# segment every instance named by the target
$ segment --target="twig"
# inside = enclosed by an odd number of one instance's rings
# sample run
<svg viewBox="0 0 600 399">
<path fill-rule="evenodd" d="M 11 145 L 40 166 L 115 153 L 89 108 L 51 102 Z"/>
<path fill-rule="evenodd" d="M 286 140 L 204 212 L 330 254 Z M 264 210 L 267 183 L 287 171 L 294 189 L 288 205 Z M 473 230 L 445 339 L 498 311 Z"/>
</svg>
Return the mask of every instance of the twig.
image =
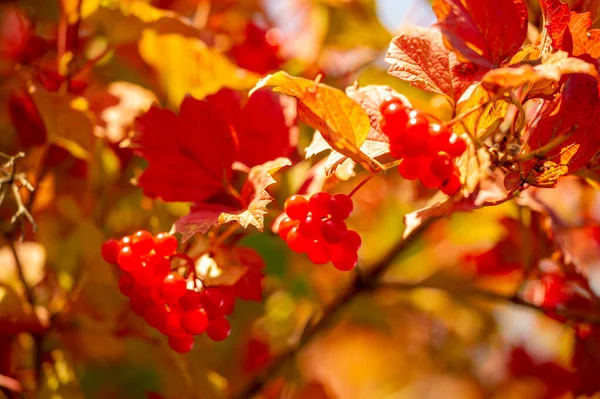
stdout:
<svg viewBox="0 0 600 399">
<path fill-rule="evenodd" d="M 506 296 L 496 292 L 479 289 L 475 287 L 468 287 L 458 290 L 454 290 L 449 287 L 424 281 L 413 283 L 409 283 L 396 281 L 384 282 L 377 287 L 382 288 L 387 288 L 401 290 L 410 290 L 426 288 L 437 289 L 450 293 L 461 294 L 497 302 L 503 302 L 524 307 L 546 314 L 551 313 L 556 314 L 574 322 L 583 322 L 593 324 L 600 324 L 600 314 L 592 314 L 588 312 L 579 311 L 575 309 L 547 309 L 525 300 L 517 295 Z"/>
<path fill-rule="evenodd" d="M 283 365 L 289 361 L 317 335 L 328 327 L 332 322 L 351 302 L 356 296 L 373 289 L 374 285 L 393 263 L 396 258 L 407 248 L 419 238 L 436 219 L 432 218 L 427 220 L 402 240 L 398 241 L 380 260 L 362 275 L 357 275 L 353 283 L 348 286 L 341 294 L 325 307 L 320 318 L 313 324 L 307 327 L 299 342 L 294 346 L 287 349 L 274 357 L 264 371 L 258 374 L 244 387 L 231 396 L 236 399 L 249 399 L 261 392 L 263 388 L 271 378 L 281 370 Z"/>
</svg>

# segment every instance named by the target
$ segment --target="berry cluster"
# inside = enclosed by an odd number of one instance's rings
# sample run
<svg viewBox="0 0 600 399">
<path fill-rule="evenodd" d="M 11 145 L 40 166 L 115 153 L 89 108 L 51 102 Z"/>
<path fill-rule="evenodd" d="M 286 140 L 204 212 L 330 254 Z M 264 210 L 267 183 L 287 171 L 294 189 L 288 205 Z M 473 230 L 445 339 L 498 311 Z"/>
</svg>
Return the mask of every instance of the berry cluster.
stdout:
<svg viewBox="0 0 600 399">
<path fill-rule="evenodd" d="M 381 128 L 384 134 L 388 136 L 390 144 L 390 151 L 393 156 L 402 160 L 399 166 L 399 171 L 402 176 L 409 180 L 419 179 L 426 188 L 438 188 L 449 196 L 455 195 L 461 188 L 460 174 L 454 163 L 454 159 L 462 155 L 466 150 L 467 146 L 463 139 L 450 131 L 447 127 L 436 124 L 430 124 L 426 116 L 418 111 L 407 109 L 401 100 L 397 97 L 389 96 L 382 103 L 380 109 L 382 116 Z"/>
<path fill-rule="evenodd" d="M 344 194 L 331 195 L 324 192 L 315 193 L 308 201 L 304 196 L 294 195 L 285 200 L 285 211 L 287 215 L 281 222 L 279 226 L 279 234 L 293 251 L 299 253 L 307 253 L 308 257 L 314 264 L 321 265 L 331 261 L 335 268 L 341 271 L 349 271 L 356 266 L 358 259 L 357 253 L 362 243 L 359 234 L 352 230 L 348 230 L 344 220 L 349 216 L 353 209 L 353 204 L 351 198 Z"/>
<path fill-rule="evenodd" d="M 187 353 L 193 348 L 194 336 L 206 332 L 211 340 L 220 341 L 229 336 L 231 328 L 226 316 L 232 313 L 236 294 L 234 287 L 222 286 L 218 287 L 200 288 L 191 272 L 186 278 L 171 267 L 172 261 L 185 260 L 189 267 L 193 267 L 193 261 L 185 255 L 176 252 L 178 244 L 175 237 L 166 233 L 161 233 L 155 236 L 148 232 L 141 230 L 130 236 L 125 236 L 121 240 L 109 239 L 102 246 L 101 253 L 105 261 L 118 266 L 122 272 L 119 279 L 119 288 L 122 294 L 128 297 L 133 311 L 145 319 L 148 324 L 167 336 L 169 345 L 174 350 L 180 353 Z"/>
</svg>

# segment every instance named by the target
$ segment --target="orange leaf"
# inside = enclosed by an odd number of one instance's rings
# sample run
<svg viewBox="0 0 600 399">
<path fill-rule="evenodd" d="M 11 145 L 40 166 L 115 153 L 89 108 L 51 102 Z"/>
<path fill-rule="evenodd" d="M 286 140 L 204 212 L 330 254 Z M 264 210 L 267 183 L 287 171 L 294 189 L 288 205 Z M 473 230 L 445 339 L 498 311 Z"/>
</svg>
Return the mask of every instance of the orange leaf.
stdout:
<svg viewBox="0 0 600 399">
<path fill-rule="evenodd" d="M 571 18 L 569 24 L 569 29 L 571 33 L 573 42 L 573 49 L 572 54 L 575 56 L 589 55 L 591 58 L 596 59 L 600 57 L 600 29 L 589 30 L 592 24 L 590 13 L 586 13 L 580 14 L 575 12 L 571 12 Z"/>
<path fill-rule="evenodd" d="M 481 71 L 479 67 L 472 64 L 459 62 L 456 54 L 445 47 L 442 35 L 437 29 L 414 27 L 394 38 L 391 43 L 385 59 L 390 65 L 389 74 L 410 83 L 414 87 L 427 91 L 443 95 L 453 104 L 457 103 L 460 97 L 473 82 Z"/>
</svg>

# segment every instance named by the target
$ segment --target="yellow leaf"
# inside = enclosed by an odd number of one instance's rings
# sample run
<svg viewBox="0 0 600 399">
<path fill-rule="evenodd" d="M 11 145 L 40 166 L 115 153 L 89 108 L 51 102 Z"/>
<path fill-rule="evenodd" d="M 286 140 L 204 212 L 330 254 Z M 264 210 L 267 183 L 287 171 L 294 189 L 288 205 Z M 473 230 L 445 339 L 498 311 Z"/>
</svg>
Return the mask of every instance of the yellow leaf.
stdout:
<svg viewBox="0 0 600 399">
<path fill-rule="evenodd" d="M 453 128 L 456 133 L 460 134 L 465 132 L 465 126 L 471 134 L 481 136 L 490 127 L 492 127 L 502 120 L 508 108 L 508 103 L 505 101 L 496 101 L 491 105 L 492 98 L 489 93 L 479 83 L 472 91 L 465 101 L 459 103 L 456 111 L 456 115 L 466 114 L 466 116 L 461 118 L 463 123 L 456 123 Z"/>
<path fill-rule="evenodd" d="M 371 127 L 369 117 L 360 105 L 349 97 L 341 90 L 303 78 L 293 77 L 284 72 L 280 71 L 261 80 L 251 92 L 267 86 L 273 87 L 274 91 L 298 98 L 298 113 L 301 120 L 308 125 L 318 130 L 330 146 L 336 151 L 350 158 L 371 170 L 379 170 L 382 166 L 359 150 L 366 139 Z"/>
<path fill-rule="evenodd" d="M 256 83 L 258 76 L 233 64 L 222 54 L 216 50 L 208 47 L 201 40 L 193 38 L 187 38 L 177 34 L 158 34 L 151 30 L 144 30 L 139 46 L 140 54 L 145 61 L 154 68 L 167 94 L 170 103 L 177 107 L 188 93 L 199 99 L 215 93 L 225 87 L 236 89 L 249 89 Z"/>
</svg>

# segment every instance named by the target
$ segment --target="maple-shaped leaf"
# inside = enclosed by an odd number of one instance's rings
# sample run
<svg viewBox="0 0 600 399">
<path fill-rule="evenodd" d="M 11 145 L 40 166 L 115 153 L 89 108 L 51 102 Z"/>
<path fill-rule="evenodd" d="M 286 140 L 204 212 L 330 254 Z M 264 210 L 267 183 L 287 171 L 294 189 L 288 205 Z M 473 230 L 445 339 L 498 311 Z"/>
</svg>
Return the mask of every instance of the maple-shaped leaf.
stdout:
<svg viewBox="0 0 600 399">
<path fill-rule="evenodd" d="M 224 191 L 231 177 L 231 167 L 237 156 L 238 149 L 233 128 L 210 100 L 199 101 L 189 96 L 183 100 L 178 116 L 172 111 L 154 106 L 146 113 L 135 120 L 136 134 L 132 139 L 136 152 L 148 161 L 148 165 L 138 181 L 147 196 L 161 198 L 166 201 L 198 201 L 205 200 Z"/>
<path fill-rule="evenodd" d="M 444 36 L 453 49 L 469 61 L 486 68 L 493 68 L 500 65 L 519 50 L 526 38 L 528 18 L 527 8 L 524 0 L 496 0 L 492 1 L 470 0 L 433 0 L 433 9 L 438 19 L 438 25 L 441 29 Z"/>
<path fill-rule="evenodd" d="M 242 204 L 237 207 L 220 203 L 198 202 L 192 208 L 189 214 L 179 219 L 174 225 L 175 231 L 182 233 L 184 241 L 196 233 L 205 234 L 211 226 L 219 226 L 232 221 L 238 222 L 242 227 L 246 228 L 251 225 L 255 227 L 262 232 L 264 228 L 264 216 L 267 212 L 266 207 L 273 199 L 265 189 L 277 181 L 271 176 L 283 167 L 291 165 L 290 159 L 284 158 L 279 158 L 251 168 L 249 172 L 241 193 Z"/>
<path fill-rule="evenodd" d="M 391 96 L 401 99 L 405 106 L 409 108 L 412 107 L 408 99 L 388 86 L 382 85 L 368 85 L 360 88 L 357 83 L 346 88 L 346 94 L 353 100 L 361 106 L 368 115 L 371 127 L 365 141 L 360 147 L 360 151 L 372 158 L 379 158 L 389 153 L 389 141 L 387 137 L 381 130 L 381 118 L 380 108 L 381 104 L 386 97 Z M 305 156 L 307 159 L 317 154 L 327 150 L 331 150 L 331 146 L 325 140 L 319 131 L 315 131 L 311 144 L 306 148 Z M 326 171 L 326 176 L 329 176 L 335 172 L 338 166 L 342 165 L 349 158 L 344 155 L 336 151 L 332 151 L 325 162 L 324 166 Z M 384 158 L 379 160 L 382 162 L 391 161 Z"/>
<path fill-rule="evenodd" d="M 228 89 L 224 89 L 202 101 L 189 96 L 183 100 L 178 116 L 171 111 L 154 106 L 146 113 L 135 120 L 136 133 L 131 141 L 138 154 L 145 158 L 149 165 L 138 181 L 146 196 L 162 198 L 167 201 L 186 201 L 193 202 L 214 200 L 215 196 L 228 192 L 234 160 L 252 167 L 281 156 L 290 155 L 295 148 L 297 137 L 297 130 L 295 126 L 295 104 L 288 104 L 276 94 L 266 91 L 258 92 L 246 102 L 242 93 Z"/>
<path fill-rule="evenodd" d="M 478 77 L 483 69 L 471 63 L 463 63 L 458 60 L 457 54 L 447 48 L 444 44 L 443 36 L 439 30 L 430 28 L 413 27 L 407 31 L 392 39 L 385 60 L 390 66 L 388 73 L 393 76 L 408 82 L 415 87 L 427 91 L 443 95 L 453 104 L 457 103 L 462 94 Z"/>
<path fill-rule="evenodd" d="M 594 61 L 600 57 L 600 29 L 589 29 L 592 25 L 592 21 L 590 13 L 586 12 L 581 14 L 576 12 L 571 12 L 569 25 L 569 29 L 573 44 L 572 49 L 572 54 L 575 56 L 589 55 Z"/>
<path fill-rule="evenodd" d="M 273 87 L 274 91 L 298 98 L 298 116 L 306 124 L 320 131 L 326 142 L 336 151 L 350 158 L 371 170 L 380 170 L 380 165 L 358 149 L 365 141 L 370 130 L 369 117 L 361 107 L 341 90 L 311 80 L 291 76 L 284 72 L 280 71 L 261 80 L 251 92 L 255 91 L 263 87 Z"/>
<path fill-rule="evenodd" d="M 527 84 L 534 86 L 537 84 L 546 84 L 550 81 L 559 82 L 563 76 L 573 74 L 587 74 L 597 78 L 597 70 L 595 66 L 580 59 L 573 57 L 569 57 L 568 53 L 564 51 L 543 55 L 540 64 L 533 66 L 529 64 L 525 64 L 515 67 L 508 67 L 495 69 L 487 73 L 484 77 L 482 83 L 485 88 L 491 91 L 498 91 L 504 89 L 515 88 Z"/>
<path fill-rule="evenodd" d="M 600 149 L 600 96 L 598 84 L 598 80 L 588 75 L 577 74 L 568 77 L 559 98 L 555 101 L 546 103 L 536 118 L 538 122 L 529 128 L 529 139 L 523 153 L 537 150 L 540 154 L 518 164 L 519 170 L 508 174 L 505 183 L 508 189 L 513 189 L 525 183 L 535 186 L 544 187 L 553 187 L 559 177 L 576 172 L 585 166 Z"/>
</svg>

